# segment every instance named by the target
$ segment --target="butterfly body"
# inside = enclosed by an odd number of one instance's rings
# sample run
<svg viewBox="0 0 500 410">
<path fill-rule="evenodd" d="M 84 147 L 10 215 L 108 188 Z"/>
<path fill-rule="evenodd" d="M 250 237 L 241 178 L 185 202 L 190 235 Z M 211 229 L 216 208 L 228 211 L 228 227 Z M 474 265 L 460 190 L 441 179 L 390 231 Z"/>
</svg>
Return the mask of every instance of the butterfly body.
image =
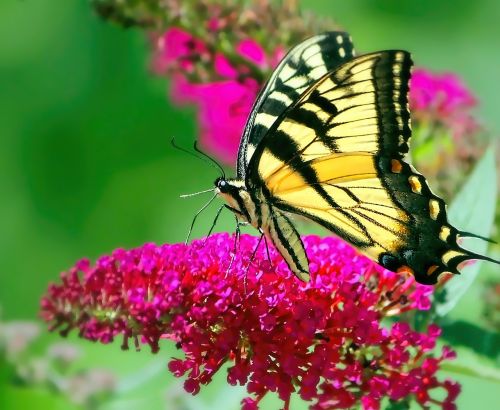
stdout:
<svg viewBox="0 0 500 410">
<path fill-rule="evenodd" d="M 216 179 L 215 189 L 239 219 L 252 225 L 272 241 L 294 274 L 304 281 L 309 279 L 308 261 L 300 236 L 288 216 L 295 214 L 310 219 L 348 241 L 387 269 L 412 273 L 420 283 L 435 283 L 442 272 L 458 272 L 458 264 L 469 259 L 490 259 L 461 248 L 457 242 L 459 236 L 475 236 L 458 230 L 448 223 L 444 201 L 432 193 L 424 177 L 403 159 L 409 148 L 411 133 L 408 93 L 412 62 L 408 52 L 400 50 L 381 51 L 356 57 L 350 38 L 345 32 L 330 32 L 313 37 L 294 47 L 278 66 L 256 100 L 244 131 L 238 155 L 236 179 Z"/>
<path fill-rule="evenodd" d="M 272 241 L 285 259 L 288 265 L 292 270 L 296 276 L 305 281 L 309 280 L 309 270 L 307 257 L 301 240 L 299 234 L 290 221 L 278 208 L 273 206 L 271 197 L 266 195 L 262 190 L 255 190 L 248 189 L 243 180 L 218 178 L 215 182 L 216 193 L 225 200 L 229 209 L 234 212 L 238 219 L 243 222 L 251 225 Z"/>
</svg>

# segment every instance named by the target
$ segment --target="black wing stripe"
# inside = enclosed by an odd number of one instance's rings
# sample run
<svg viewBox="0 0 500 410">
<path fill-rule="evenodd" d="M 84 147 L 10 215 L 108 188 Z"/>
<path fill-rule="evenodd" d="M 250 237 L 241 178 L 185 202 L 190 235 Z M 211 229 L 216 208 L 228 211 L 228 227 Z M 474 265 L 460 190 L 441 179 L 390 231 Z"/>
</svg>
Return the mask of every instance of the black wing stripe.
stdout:
<svg viewBox="0 0 500 410">
<path fill-rule="evenodd" d="M 343 90 L 347 92 L 340 97 L 334 97 L 328 100 L 332 101 L 336 101 L 335 100 L 348 98 L 352 96 L 356 96 L 365 94 L 369 93 L 373 93 L 373 91 L 369 91 L 363 92 L 360 91 L 356 92 L 351 92 L 351 94 L 348 94 L 347 91 L 352 91 L 353 86 L 356 85 L 366 83 L 371 83 L 371 80 L 361 80 L 348 84 L 336 84 L 330 88 L 318 92 L 322 95 L 326 94 L 332 91 L 339 91 Z"/>
<path fill-rule="evenodd" d="M 280 212 L 271 208 L 270 210 L 272 222 L 270 228 L 270 235 L 273 242 L 285 259 L 292 271 L 299 279 L 307 281 L 309 278 L 309 269 L 308 262 L 304 247 L 298 232 L 288 218 Z"/>
<path fill-rule="evenodd" d="M 400 232 L 384 225 L 380 222 L 365 214 L 355 208 L 351 210 L 366 219 L 378 226 L 388 231 L 393 233 L 398 236 L 402 236 Z M 377 215 L 385 217 L 399 223 L 403 225 L 408 225 L 407 222 L 397 218 L 395 218 L 382 212 L 360 206 L 359 209 L 376 214 Z"/>
<path fill-rule="evenodd" d="M 300 157 L 296 155 L 298 148 L 294 140 L 287 134 L 280 131 L 276 131 L 276 135 L 269 141 L 267 148 L 272 155 L 284 163 L 286 163 L 301 175 L 308 185 L 313 185 L 318 194 L 329 204 L 334 207 L 337 206 L 336 202 L 331 198 L 321 185 L 317 177 L 315 170 L 310 166 L 305 166 Z"/>
<path fill-rule="evenodd" d="M 361 248 L 373 245 L 374 241 L 370 236 L 365 227 L 361 224 L 356 219 L 349 215 L 345 215 L 352 223 L 351 227 L 362 235 L 365 239 L 365 241 L 361 241 L 347 232 L 338 225 L 332 224 L 303 209 L 295 207 L 287 203 L 280 203 L 279 201 L 275 204 L 282 210 L 303 216 L 315 222 L 341 237 L 352 243 L 353 245 Z"/>
<path fill-rule="evenodd" d="M 247 122 L 238 153 L 237 172 L 238 177 L 242 179 L 246 177 L 247 167 L 255 149 L 269 129 L 273 122 L 290 106 L 299 98 L 303 91 L 315 82 L 323 75 L 353 57 L 354 49 L 349 34 L 342 32 L 330 32 L 315 36 L 301 43 L 290 51 L 277 68 L 258 96 Z M 259 114 L 266 114 L 264 119 L 259 119 Z M 301 85 L 297 86 L 297 79 L 302 79 Z"/>
<path fill-rule="evenodd" d="M 321 181 L 319 181 L 316 173 L 312 166 L 303 162 L 300 157 L 296 155 L 298 149 L 294 140 L 287 134 L 277 130 L 276 133 L 269 141 L 267 148 L 271 154 L 284 163 L 286 163 L 302 176 L 306 183 L 313 188 L 324 201 L 338 212 L 348 219 L 357 227 L 359 232 L 361 232 L 373 242 L 365 228 L 350 214 L 336 203 L 334 199 L 326 192 Z M 273 198 L 270 192 L 267 190 L 266 195 L 269 201 L 273 204 Z"/>
</svg>

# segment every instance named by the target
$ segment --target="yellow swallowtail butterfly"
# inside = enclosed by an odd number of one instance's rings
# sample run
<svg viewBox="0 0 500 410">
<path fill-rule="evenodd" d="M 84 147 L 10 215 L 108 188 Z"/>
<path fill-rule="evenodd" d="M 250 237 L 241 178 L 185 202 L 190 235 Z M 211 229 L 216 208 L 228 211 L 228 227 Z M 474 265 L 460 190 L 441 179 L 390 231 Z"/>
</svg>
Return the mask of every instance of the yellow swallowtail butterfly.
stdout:
<svg viewBox="0 0 500 410">
<path fill-rule="evenodd" d="M 459 230 L 448 223 L 444 201 L 432 193 L 424 177 L 402 159 L 408 151 L 411 133 L 408 95 L 411 61 L 409 52 L 398 50 L 380 51 L 356 57 L 350 36 L 343 32 L 328 32 L 308 39 L 293 48 L 279 64 L 256 100 L 244 130 L 237 161 L 237 177 L 233 179 L 219 178 L 215 181 L 215 191 L 240 220 L 250 223 L 272 241 L 296 276 L 305 281 L 309 279 L 308 260 L 298 232 L 288 217 L 296 213 L 316 222 L 350 243 L 389 270 L 411 272 L 419 283 L 434 284 L 442 272 L 458 273 L 458 264 L 469 259 L 481 259 L 499 262 L 464 249 L 457 244 L 458 236 L 476 236 Z"/>
</svg>

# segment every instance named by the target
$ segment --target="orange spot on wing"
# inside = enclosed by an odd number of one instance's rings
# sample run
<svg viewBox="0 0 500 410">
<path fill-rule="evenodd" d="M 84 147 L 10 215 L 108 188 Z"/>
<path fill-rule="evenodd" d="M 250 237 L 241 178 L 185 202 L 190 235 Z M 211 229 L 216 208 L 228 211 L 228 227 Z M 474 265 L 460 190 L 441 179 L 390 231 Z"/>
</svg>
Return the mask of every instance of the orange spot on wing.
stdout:
<svg viewBox="0 0 500 410">
<path fill-rule="evenodd" d="M 437 265 L 433 265 L 429 267 L 427 271 L 427 275 L 429 275 L 429 276 L 433 274 L 438 268 L 438 266 Z"/>
<path fill-rule="evenodd" d="M 392 159 L 391 162 L 391 171 L 394 173 L 400 173 L 402 170 L 402 165 L 400 161 L 398 160 Z"/>
<path fill-rule="evenodd" d="M 405 265 L 403 265 L 397 269 L 397 273 L 404 274 L 414 275 L 414 271 L 409 266 Z"/>
</svg>

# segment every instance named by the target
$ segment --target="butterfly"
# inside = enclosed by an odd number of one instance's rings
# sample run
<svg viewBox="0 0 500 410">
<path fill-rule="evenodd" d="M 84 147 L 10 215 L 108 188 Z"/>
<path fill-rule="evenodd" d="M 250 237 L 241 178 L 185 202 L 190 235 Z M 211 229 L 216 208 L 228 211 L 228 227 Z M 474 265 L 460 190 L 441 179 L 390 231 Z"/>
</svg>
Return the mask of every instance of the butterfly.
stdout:
<svg viewBox="0 0 500 410">
<path fill-rule="evenodd" d="M 500 262 L 464 249 L 457 242 L 460 236 L 478 236 L 458 230 L 448 222 L 445 202 L 431 191 L 425 178 L 403 159 L 409 149 L 411 131 L 408 95 L 412 61 L 409 53 L 401 50 L 380 51 L 356 56 L 350 35 L 343 32 L 327 32 L 308 39 L 293 48 L 276 68 L 258 96 L 247 121 L 238 152 L 236 178 L 219 177 L 215 182 L 215 191 L 240 221 L 251 224 L 272 241 L 294 274 L 303 281 L 310 280 L 308 260 L 301 238 L 290 217 L 299 215 L 315 222 L 347 241 L 385 268 L 395 272 L 411 272 L 419 283 L 434 284 L 442 272 L 458 273 L 458 265 L 472 258 Z"/>
</svg>

